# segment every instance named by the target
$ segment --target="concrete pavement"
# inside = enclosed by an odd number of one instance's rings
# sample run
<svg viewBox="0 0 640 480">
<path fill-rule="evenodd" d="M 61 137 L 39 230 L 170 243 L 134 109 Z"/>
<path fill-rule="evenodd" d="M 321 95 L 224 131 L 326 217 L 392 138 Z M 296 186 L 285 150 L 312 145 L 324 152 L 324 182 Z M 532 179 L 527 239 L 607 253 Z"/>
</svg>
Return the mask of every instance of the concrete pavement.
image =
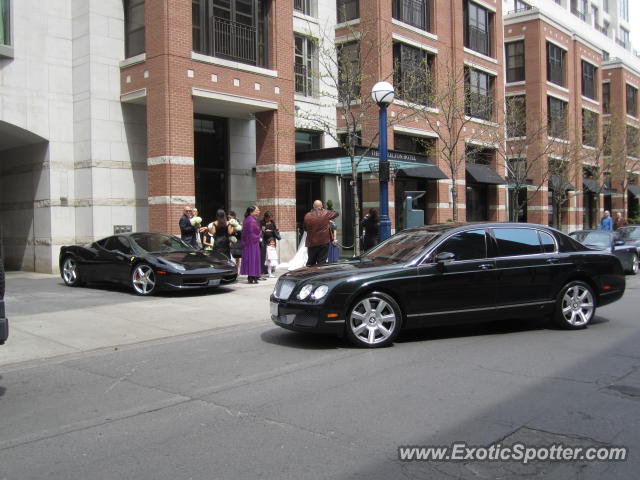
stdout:
<svg viewBox="0 0 640 480">
<path fill-rule="evenodd" d="M 256 285 L 248 285 L 244 276 L 236 283 L 214 289 L 162 293 L 153 297 L 138 297 L 125 287 L 97 286 L 72 288 L 65 286 L 60 276 L 25 272 L 7 272 L 5 302 L 10 325 L 10 335 L 6 344 L 0 348 L 0 365 L 31 361 L 184 335 L 237 325 L 256 323 L 270 323 L 268 300 L 277 279 L 271 278 Z"/>
</svg>

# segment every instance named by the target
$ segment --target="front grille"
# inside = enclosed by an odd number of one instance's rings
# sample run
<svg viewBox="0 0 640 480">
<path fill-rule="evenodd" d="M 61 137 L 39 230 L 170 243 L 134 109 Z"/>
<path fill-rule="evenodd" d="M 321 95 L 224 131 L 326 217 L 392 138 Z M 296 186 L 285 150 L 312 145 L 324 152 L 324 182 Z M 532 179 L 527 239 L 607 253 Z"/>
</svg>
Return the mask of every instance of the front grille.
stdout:
<svg viewBox="0 0 640 480">
<path fill-rule="evenodd" d="M 281 300 L 288 300 L 292 292 L 295 288 L 296 282 L 291 280 L 287 280 L 279 279 L 274 290 L 274 297 Z"/>
<path fill-rule="evenodd" d="M 203 286 L 208 284 L 208 278 L 204 277 L 187 277 L 183 279 L 183 285 L 186 286 Z"/>
</svg>

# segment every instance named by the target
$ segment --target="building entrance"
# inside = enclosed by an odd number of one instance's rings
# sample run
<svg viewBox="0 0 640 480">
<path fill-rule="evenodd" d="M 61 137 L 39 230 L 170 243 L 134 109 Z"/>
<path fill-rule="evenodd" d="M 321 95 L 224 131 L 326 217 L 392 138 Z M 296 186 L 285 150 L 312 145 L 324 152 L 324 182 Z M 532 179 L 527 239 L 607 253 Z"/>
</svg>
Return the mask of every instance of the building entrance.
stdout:
<svg viewBox="0 0 640 480">
<path fill-rule="evenodd" d="M 217 210 L 221 209 L 228 210 L 228 170 L 229 144 L 228 120 L 224 118 L 197 115 L 194 119 L 194 164 L 195 186 L 195 206 L 199 209 L 199 214 L 206 223 L 213 221 Z"/>
</svg>

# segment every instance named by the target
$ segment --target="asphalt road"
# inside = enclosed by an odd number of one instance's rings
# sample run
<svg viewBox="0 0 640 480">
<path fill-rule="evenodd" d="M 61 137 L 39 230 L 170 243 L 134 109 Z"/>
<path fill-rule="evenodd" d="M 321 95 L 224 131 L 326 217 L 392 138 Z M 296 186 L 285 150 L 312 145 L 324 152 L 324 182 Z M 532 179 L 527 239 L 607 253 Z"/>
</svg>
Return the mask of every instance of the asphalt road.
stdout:
<svg viewBox="0 0 640 480">
<path fill-rule="evenodd" d="M 0 369 L 0 479 L 237 479 L 395 479 L 484 478 L 633 479 L 640 470 L 640 317 L 640 278 L 628 278 L 628 290 L 622 301 L 599 310 L 595 322 L 587 330 L 571 332 L 550 329 L 534 321 L 432 329 L 403 335 L 391 349 L 361 350 L 333 337 L 314 337 L 281 330 L 265 319 L 211 331 L 56 358 L 48 362 L 16 364 Z M 629 446 L 627 462 L 537 462 L 526 465 L 510 462 L 399 462 L 398 445 L 448 445 L 455 441 L 481 446 L 522 442 L 528 445 Z"/>
</svg>

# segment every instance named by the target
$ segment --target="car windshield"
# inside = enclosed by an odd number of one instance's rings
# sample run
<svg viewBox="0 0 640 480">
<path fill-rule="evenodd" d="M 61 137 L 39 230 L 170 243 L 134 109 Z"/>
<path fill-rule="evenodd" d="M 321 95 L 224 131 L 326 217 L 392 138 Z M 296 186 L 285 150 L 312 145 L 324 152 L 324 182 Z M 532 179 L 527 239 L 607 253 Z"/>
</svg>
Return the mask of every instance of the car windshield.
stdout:
<svg viewBox="0 0 640 480">
<path fill-rule="evenodd" d="M 609 234 L 605 232 L 573 232 L 570 236 L 575 239 L 584 244 L 584 245 L 600 247 L 609 248 L 611 244 L 611 240 Z"/>
<path fill-rule="evenodd" d="M 193 248 L 178 238 L 170 235 L 150 233 L 143 233 L 139 234 L 132 234 L 129 238 L 141 249 L 149 253 L 165 253 L 176 252 L 193 251 Z"/>
<path fill-rule="evenodd" d="M 407 231 L 399 232 L 373 248 L 362 255 L 363 259 L 388 261 L 394 263 L 401 263 L 411 260 L 424 251 L 425 247 L 441 235 L 441 232 L 432 232 L 424 230 Z"/>
<path fill-rule="evenodd" d="M 626 228 L 620 229 L 617 231 L 619 234 L 620 239 L 625 240 L 640 240 L 640 227 L 635 227 L 637 228 Z"/>
</svg>

